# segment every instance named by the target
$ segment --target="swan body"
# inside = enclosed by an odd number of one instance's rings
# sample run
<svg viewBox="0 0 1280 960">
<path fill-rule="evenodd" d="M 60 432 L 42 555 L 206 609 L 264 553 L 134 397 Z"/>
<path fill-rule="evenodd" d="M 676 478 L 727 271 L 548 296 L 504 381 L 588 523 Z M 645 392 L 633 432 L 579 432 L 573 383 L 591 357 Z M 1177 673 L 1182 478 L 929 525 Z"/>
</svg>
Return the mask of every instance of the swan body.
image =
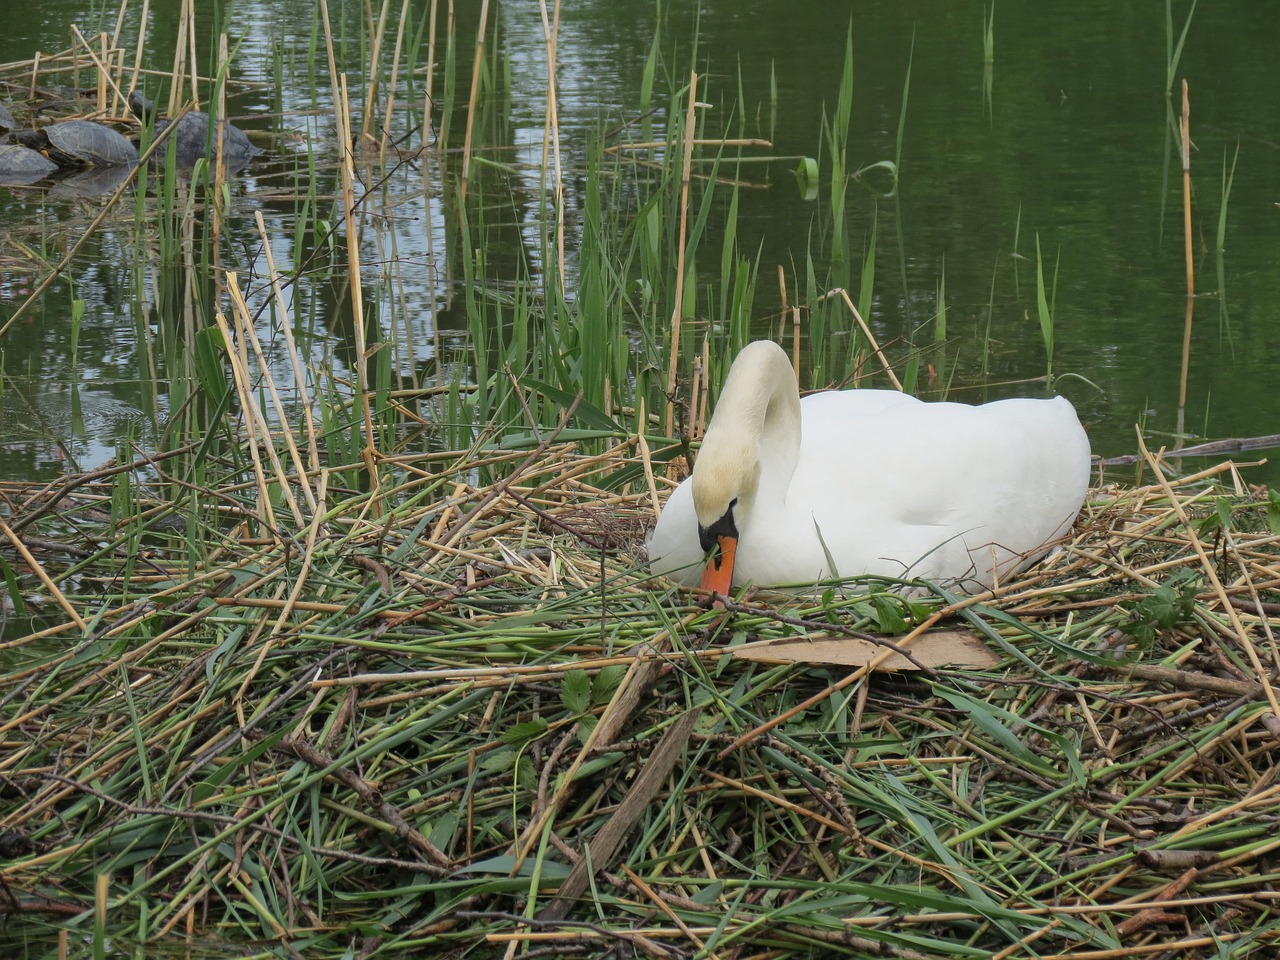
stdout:
<svg viewBox="0 0 1280 960">
<path fill-rule="evenodd" d="M 648 545 L 652 571 L 679 581 L 726 593 L 731 585 L 803 585 L 830 578 L 869 575 L 928 580 L 968 593 L 990 588 L 1002 578 L 1035 561 L 1074 522 L 1088 488 L 1090 444 L 1071 404 L 1064 398 L 1003 400 L 977 406 L 949 402 L 927 403 L 899 392 L 879 390 L 832 391 L 801 398 L 786 352 L 769 340 L 748 345 L 733 362 L 690 478 L 677 487 L 663 509 Z M 717 544 L 721 553 L 702 568 L 709 549 Z"/>
</svg>

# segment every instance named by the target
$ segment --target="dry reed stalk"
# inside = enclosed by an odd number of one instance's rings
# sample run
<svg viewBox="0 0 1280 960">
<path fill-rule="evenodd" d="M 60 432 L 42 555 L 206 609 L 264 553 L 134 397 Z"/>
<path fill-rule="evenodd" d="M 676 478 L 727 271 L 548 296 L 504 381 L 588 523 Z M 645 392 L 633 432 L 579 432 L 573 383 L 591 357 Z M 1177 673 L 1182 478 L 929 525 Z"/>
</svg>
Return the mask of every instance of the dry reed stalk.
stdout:
<svg viewBox="0 0 1280 960">
<path fill-rule="evenodd" d="M 340 93 L 339 74 L 336 64 L 335 43 L 331 25 L 328 4 L 328 0 L 320 0 L 319 8 L 324 32 L 324 44 L 333 101 L 335 105 L 339 103 Z"/>
<path fill-rule="evenodd" d="M 28 92 L 28 99 L 34 99 L 37 88 L 37 80 L 39 75 L 41 62 L 41 56 L 38 52 L 31 62 L 31 67 L 30 80 Z M 74 53 L 74 48 L 72 48 L 72 53 Z"/>
<path fill-rule="evenodd" d="M 683 310 L 683 295 L 685 279 L 685 266 L 688 210 L 697 100 L 698 74 L 691 71 L 688 93 L 688 101 L 683 132 L 684 140 L 679 211 L 675 292 L 670 325 L 670 346 L 666 389 L 667 401 L 664 428 L 669 435 L 675 430 L 674 402 Z"/>
<path fill-rule="evenodd" d="M 545 197 L 547 172 L 551 169 L 552 183 L 552 197 L 555 214 L 556 233 L 555 237 L 556 259 L 560 291 L 566 291 L 565 232 L 566 217 L 560 139 L 560 130 L 557 93 L 558 89 L 557 67 L 560 2 L 555 0 L 555 16 L 549 19 L 545 0 L 538 0 L 547 59 L 546 107 L 544 121 L 541 173 L 541 191 Z"/>
<path fill-rule="evenodd" d="M 372 41 L 369 57 L 369 71 L 360 137 L 361 145 L 372 142 L 373 138 L 371 128 L 377 113 L 375 106 L 379 92 L 378 74 L 390 3 L 384 2 L 379 4 L 378 20 L 376 26 L 369 24 Z M 383 136 L 377 136 L 380 149 L 385 149 Z M 366 12 L 371 18 L 373 9 L 366 6 Z M 403 30 L 404 18 L 400 18 L 400 29 Z M 352 137 L 349 121 L 348 117 L 347 131 Z"/>
<path fill-rule="evenodd" d="M 129 4 L 127 0 L 122 0 L 117 10 L 116 22 L 110 37 L 110 45 L 112 49 L 119 50 Z M 147 9 L 147 0 L 144 0 L 141 18 L 145 20 Z M 123 76 L 123 59 L 118 66 L 117 76 Z"/>
<path fill-rule="evenodd" d="M 787 319 L 790 315 L 790 307 L 787 290 L 785 268 L 780 262 L 777 266 L 777 277 L 779 290 L 780 308 L 778 316 L 779 320 L 777 339 L 781 342 L 785 336 Z M 793 371 L 799 384 L 800 384 L 799 357 L 798 351 L 793 350 Z"/>
<path fill-rule="evenodd" d="M 261 416 L 253 393 L 252 378 L 248 363 L 247 349 L 242 339 L 234 336 L 224 314 L 219 310 L 215 315 L 217 325 L 222 334 L 229 361 L 236 392 L 243 409 L 248 449 L 254 470 L 254 477 L 257 488 L 257 517 L 266 529 L 275 530 L 277 526 L 270 495 L 270 483 L 262 462 L 262 451 L 270 447 L 270 430 Z"/>
<path fill-rule="evenodd" d="M 649 502 L 655 521 L 661 510 L 661 505 L 658 495 L 651 450 L 647 439 L 642 432 L 637 434 L 637 439 Z M 644 422 L 644 403 L 643 398 L 640 402 L 639 422 Z"/>
<path fill-rule="evenodd" d="M 322 470 L 315 428 L 315 414 L 301 357 L 293 335 L 293 319 L 290 315 L 261 210 L 255 210 L 254 215 L 259 234 L 276 312 L 280 319 L 280 328 L 289 359 L 301 414 L 301 421 L 306 440 L 308 459 L 306 465 L 302 463 L 291 430 L 285 433 L 306 500 L 311 511 L 322 510 L 323 499 L 318 499 L 311 486 L 312 478 L 318 478 Z M 292 422 L 293 418 L 289 418 L 277 399 L 277 408 L 280 422 Z M 261 370 L 269 370 L 269 366 L 259 351 L 258 358 Z M 249 326 L 254 326 L 250 318 Z"/>
<path fill-rule="evenodd" d="M 0 73 L 27 73 L 33 78 L 32 84 L 28 92 L 28 96 L 33 98 L 35 87 L 34 78 L 38 76 L 41 65 L 66 59 L 74 55 L 76 47 L 74 46 L 54 53 L 45 53 L 37 52 L 35 56 L 29 60 L 14 61 L 0 64 Z"/>
<path fill-rule="evenodd" d="M 96 56 L 86 42 L 86 51 L 94 59 L 98 67 L 95 78 L 96 112 L 100 115 L 105 114 L 107 110 L 107 97 L 108 69 L 105 64 L 109 60 L 106 47 L 106 34 L 100 34 L 98 38 L 100 51 Z M 77 29 L 73 25 L 73 30 Z"/>
<path fill-rule="evenodd" d="M 182 92 L 183 85 L 190 81 L 190 101 L 198 105 L 200 101 L 198 88 L 194 78 L 198 69 L 194 49 L 194 19 L 193 0 L 182 0 L 178 15 L 178 23 L 177 36 L 175 40 L 172 64 L 169 74 L 171 80 L 166 114 L 171 116 L 177 111 L 184 98 Z M 188 60 L 188 49 L 191 55 Z M 190 67 L 188 78 L 188 63 Z"/>
<path fill-rule="evenodd" d="M 481 0 L 469 97 L 468 102 L 467 120 L 465 129 L 460 180 L 460 198 L 465 201 L 468 191 L 474 128 L 476 119 L 476 108 L 483 63 L 483 55 L 488 14 L 489 0 Z"/>
<path fill-rule="evenodd" d="M 271 371 L 271 367 L 264 354 L 253 317 L 239 287 L 237 273 L 231 272 L 226 275 L 228 293 L 236 326 L 236 341 L 251 348 L 257 364 L 257 376 L 251 379 L 263 386 L 271 400 L 275 415 L 273 421 L 281 425 L 294 422 L 281 398 Z M 276 451 L 277 444 L 271 443 L 267 447 L 272 463 L 275 478 L 299 528 L 306 526 L 302 511 L 293 494 L 292 485 Z M 316 503 L 307 481 L 310 475 L 298 449 L 292 430 L 281 430 L 282 440 L 293 466 L 300 486 L 305 493 L 309 508 L 314 514 Z M 261 435 L 271 437 L 271 428 L 258 403 L 244 405 L 243 409 L 257 421 Z M 293 370 L 301 370 L 301 359 L 295 356 L 292 361 Z"/>
<path fill-rule="evenodd" d="M 0 531 L 10 542 L 23 560 L 71 619 L 80 630 L 87 631 L 89 626 L 48 575 L 23 542 L 12 530 L 4 520 L 0 518 Z"/>
<path fill-rule="evenodd" d="M 126 97 L 136 89 L 143 70 L 144 54 L 149 21 L 150 5 L 150 0 L 143 0 L 139 21 L 138 33 L 135 43 L 134 57 Z"/>
<path fill-rule="evenodd" d="M 380 150 L 379 162 L 385 164 L 388 139 L 387 133 L 393 129 L 393 122 L 395 117 L 396 97 L 404 36 L 409 19 L 410 7 L 410 0 L 403 0 L 397 27 L 395 45 L 391 62 L 392 66 L 388 86 L 387 101 L 383 124 L 383 134 L 379 139 Z"/>
<path fill-rule="evenodd" d="M 890 363 L 869 327 L 853 303 L 846 290 L 842 288 L 825 295 L 824 299 L 838 293 L 850 311 L 871 348 L 873 356 L 878 358 L 885 373 L 896 389 L 901 392 L 903 388 L 892 368 Z"/>
<path fill-rule="evenodd" d="M 702 431 L 702 422 L 700 414 L 702 409 L 701 402 L 703 395 L 707 392 L 704 387 L 704 378 L 705 368 L 703 356 L 699 355 L 694 358 L 691 371 L 690 396 L 687 430 L 691 440 L 701 439 Z"/>
<path fill-rule="evenodd" d="M 368 348 L 366 337 L 360 252 L 361 234 L 356 216 L 357 207 L 354 196 L 354 146 L 352 142 L 348 106 L 346 76 L 338 77 L 339 97 L 335 102 L 335 119 L 342 151 L 340 166 L 343 203 L 343 218 L 349 269 L 347 280 L 351 300 L 352 320 L 356 351 L 356 378 L 355 389 L 361 415 L 365 444 L 361 457 L 371 485 L 369 504 L 375 517 L 381 515 L 381 479 L 377 464 L 378 452 L 376 448 L 371 401 L 371 388 L 368 378 Z"/>
<path fill-rule="evenodd" d="M 107 47 L 107 34 L 100 34 L 98 38 L 101 50 L 96 54 L 88 40 L 82 35 L 77 26 L 73 24 L 71 30 L 76 43 L 92 60 L 96 68 L 97 86 L 98 90 L 96 111 L 98 115 L 115 114 L 114 106 L 123 104 L 124 98 L 119 85 L 119 80 L 108 65 L 118 52 L 114 47 Z M 114 95 L 112 109 L 108 109 L 106 91 L 109 86 Z"/>
</svg>

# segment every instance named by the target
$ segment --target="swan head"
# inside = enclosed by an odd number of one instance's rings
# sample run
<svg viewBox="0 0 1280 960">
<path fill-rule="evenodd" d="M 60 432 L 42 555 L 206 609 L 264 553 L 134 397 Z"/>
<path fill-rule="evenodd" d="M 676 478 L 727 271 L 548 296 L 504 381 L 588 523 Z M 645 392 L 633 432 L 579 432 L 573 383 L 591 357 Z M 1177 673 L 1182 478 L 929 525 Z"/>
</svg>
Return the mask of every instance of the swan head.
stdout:
<svg viewBox="0 0 1280 960">
<path fill-rule="evenodd" d="M 767 504 L 773 496 L 783 499 L 800 450 L 801 419 L 798 385 L 793 369 L 784 350 L 771 341 L 757 341 L 746 346 L 736 357 L 724 385 L 693 472 L 692 492 L 702 549 L 720 548 L 707 564 L 701 587 L 725 595 L 729 592 L 739 537 L 751 523 L 758 494 Z"/>
</svg>

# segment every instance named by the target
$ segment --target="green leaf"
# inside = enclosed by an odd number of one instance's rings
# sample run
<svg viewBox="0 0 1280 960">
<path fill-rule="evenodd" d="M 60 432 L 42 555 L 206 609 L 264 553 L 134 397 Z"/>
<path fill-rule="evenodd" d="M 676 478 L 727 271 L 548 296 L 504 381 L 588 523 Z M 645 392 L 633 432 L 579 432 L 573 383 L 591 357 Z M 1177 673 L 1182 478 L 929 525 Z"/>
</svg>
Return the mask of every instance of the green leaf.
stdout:
<svg viewBox="0 0 1280 960">
<path fill-rule="evenodd" d="M 545 735 L 549 727 L 548 722 L 540 717 L 533 720 L 517 723 L 503 731 L 500 738 L 503 743 L 513 746 L 522 746 Z"/>
<path fill-rule="evenodd" d="M 560 695 L 561 702 L 570 713 L 576 715 L 582 715 L 590 709 L 592 701 L 592 683 L 589 675 L 584 670 L 576 670 L 566 673 L 561 684 Z"/>
<path fill-rule="evenodd" d="M 214 405 L 220 404 L 229 392 L 226 372 L 223 365 L 222 355 L 226 348 L 225 341 L 218 327 L 208 327 L 196 333 L 194 356 L 196 373 L 202 387 Z"/>
<path fill-rule="evenodd" d="M 543 880 L 561 880 L 568 876 L 571 869 L 568 865 L 547 857 L 541 857 L 536 862 L 531 858 L 524 858 L 520 860 L 511 855 L 503 855 L 461 866 L 451 872 L 454 877 L 480 873 L 496 873 L 504 878 L 513 874 L 520 877 L 531 877 L 536 867 Z"/>
<path fill-rule="evenodd" d="M 446 849 L 452 841 L 460 823 L 460 817 L 455 813 L 450 812 L 442 815 L 435 823 L 430 832 L 430 840 L 437 848 Z"/>
<path fill-rule="evenodd" d="M 802 157 L 795 171 L 795 175 L 802 199 L 809 201 L 815 200 L 818 194 L 820 173 L 817 159 L 810 157 Z"/>
<path fill-rule="evenodd" d="M 902 604 L 901 599 L 890 595 L 876 594 L 871 599 L 880 632 L 895 634 L 905 633 L 908 628 L 908 624 L 901 614 Z"/>
<path fill-rule="evenodd" d="M 579 781 L 591 779 L 603 771 L 616 765 L 627 757 L 626 751 L 611 751 L 594 757 L 586 762 L 579 768 L 574 777 L 574 781 Z"/>
<path fill-rule="evenodd" d="M 1230 498 L 1224 496 L 1216 498 L 1215 503 L 1216 512 L 1223 530 L 1227 530 L 1231 529 L 1232 523 L 1232 506 Z"/>
<path fill-rule="evenodd" d="M 1052 365 L 1054 349 L 1054 325 L 1053 312 L 1046 289 L 1044 266 L 1038 233 L 1036 239 L 1037 312 L 1044 346 L 1049 364 Z M 1054 291 L 1056 297 L 1056 265 L 1055 272 Z"/>
<path fill-rule="evenodd" d="M 70 350 L 73 364 L 77 363 L 78 351 L 78 345 L 82 322 L 86 307 L 86 300 L 76 298 L 71 301 Z"/>
<path fill-rule="evenodd" d="M 516 766 L 520 757 L 516 750 L 507 748 L 490 752 L 485 755 L 481 761 L 480 768 L 484 773 L 498 773 L 512 771 Z"/>
<path fill-rule="evenodd" d="M 626 672 L 625 665 L 618 664 L 601 668 L 596 675 L 592 683 L 591 700 L 594 705 L 602 705 L 609 702 Z"/>
<path fill-rule="evenodd" d="M 872 163 L 858 169 L 853 175 L 854 179 L 864 183 L 869 187 L 880 190 L 880 195 L 882 199 L 892 198 L 896 192 L 899 179 L 899 169 L 896 163 L 890 160 L 880 160 Z M 885 182 L 885 173 L 889 179 Z"/>
<path fill-rule="evenodd" d="M 1180 625 L 1193 623 L 1195 619 L 1196 597 L 1199 582 L 1194 570 L 1180 570 L 1150 594 L 1134 603 L 1129 611 L 1132 621 L 1119 627 L 1121 631 L 1134 639 L 1141 649 L 1149 647 L 1162 632 L 1168 631 Z"/>
<path fill-rule="evenodd" d="M 26 613 L 26 605 L 22 595 L 18 579 L 11 566 L 0 558 L 0 569 L 3 573 L 6 586 L 15 614 L 22 615 Z"/>
<path fill-rule="evenodd" d="M 586 425 L 592 429 L 608 431 L 615 434 L 627 434 L 627 430 L 597 407 L 584 401 L 579 401 L 574 413 L 574 420 Z M 576 398 L 575 394 L 544 382 L 522 377 L 520 384 L 539 393 L 566 409 L 570 407 Z"/>
</svg>

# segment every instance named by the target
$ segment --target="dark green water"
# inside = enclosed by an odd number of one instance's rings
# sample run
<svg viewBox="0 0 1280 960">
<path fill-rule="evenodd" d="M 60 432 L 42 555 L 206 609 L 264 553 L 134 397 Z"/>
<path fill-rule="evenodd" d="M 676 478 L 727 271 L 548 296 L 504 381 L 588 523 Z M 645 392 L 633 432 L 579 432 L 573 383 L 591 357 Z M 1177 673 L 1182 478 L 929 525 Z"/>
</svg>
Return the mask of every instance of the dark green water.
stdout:
<svg viewBox="0 0 1280 960">
<path fill-rule="evenodd" d="M 561 115 L 571 208 L 582 204 L 580 171 L 591 132 L 635 122 L 644 61 L 657 34 L 662 71 L 681 77 L 695 61 L 712 126 L 772 140 L 776 162 L 740 171 L 760 188 L 743 190 L 739 241 L 762 265 L 756 305 L 762 335 L 777 307 L 776 264 L 799 270 L 825 207 L 802 199 L 791 173 L 799 156 L 819 154 L 823 118 L 834 108 L 850 22 L 855 58 L 852 166 L 893 159 L 909 71 L 898 193 L 886 200 L 883 176 L 852 184 L 852 258 L 861 259 L 874 220 L 878 237 L 873 328 L 888 348 L 932 342 L 943 283 L 948 332 L 930 356 L 941 385 L 961 400 L 1036 391 L 1048 364 L 1035 312 L 1035 239 L 1057 272 L 1054 372 L 1088 424 L 1097 453 L 1132 453 L 1138 423 L 1153 445 L 1171 444 L 1176 429 L 1185 300 L 1179 164 L 1171 133 L 1163 3 L 997 4 L 992 60 L 983 57 L 983 2 L 782 2 L 667 4 L 661 22 L 651 6 L 600 1 L 565 5 L 559 39 Z M 1192 440 L 1280 433 L 1273 386 L 1280 360 L 1280 226 L 1275 173 L 1280 156 L 1279 63 L 1280 6 L 1224 0 L 1197 6 L 1175 78 L 1191 84 L 1196 298 L 1185 427 Z M 87 468 L 113 454 L 121 440 L 151 441 L 171 411 L 164 391 L 166 290 L 181 287 L 182 278 L 154 271 L 127 211 L 119 229 L 104 231 L 33 312 L 0 341 L 5 382 L 0 404 L 6 479 L 51 476 L 66 468 L 64 452 Z M 288 202 L 306 155 L 334 156 L 327 84 L 306 81 L 315 7 L 309 3 L 224 3 L 237 50 L 234 75 L 256 86 L 236 95 L 232 108 L 274 139 L 269 153 L 234 184 L 233 221 L 245 274 L 263 268 L 250 214 L 263 211 L 278 261 L 291 265 L 303 256 Z M 404 298 L 405 378 L 418 380 L 429 367 L 434 334 L 460 325 L 448 306 L 462 280 L 438 216 L 415 203 L 407 186 L 386 246 L 364 252 L 369 264 L 396 260 Z M 504 121 L 481 133 L 481 141 L 536 161 L 543 124 L 545 57 L 537 5 L 494 3 Z M 115 9 L 88 15 L 86 3 L 46 0 L 7 11 L 0 62 L 63 48 L 72 21 L 86 33 L 114 26 Z M 0 236 L 29 245 L 86 219 L 93 202 L 0 189 Z M 315 354 L 341 364 L 351 348 L 338 334 L 343 303 L 323 287 L 290 292 L 296 322 L 311 332 Z M 172 59 L 177 1 L 156 2 L 143 63 L 163 71 Z M 0 320 L 12 313 L 35 278 L 0 260 Z M 460 84 L 465 90 L 477 5 L 458 10 Z M 537 192 L 537 172 L 520 168 L 503 182 L 504 202 Z M 1216 247 L 1224 174 L 1236 162 L 1221 252 Z M 73 363 L 68 313 L 72 299 L 85 300 L 85 317 Z M 333 5 L 339 26 L 356 24 L 363 5 Z M 514 245 L 537 232 L 515 221 L 503 235 Z M 350 40 L 339 51 L 349 64 L 360 63 L 361 44 Z M 405 93 L 420 104 L 424 81 L 419 70 Z M 1175 40 L 1190 5 L 1177 2 L 1173 11 Z M 1261 482 L 1280 478 L 1269 466 L 1247 475 Z M 132 7 L 124 36 L 138 35 Z M 419 43 L 411 53 L 419 67 L 427 58 Z M 459 115 L 450 143 L 461 142 Z"/>
</svg>

